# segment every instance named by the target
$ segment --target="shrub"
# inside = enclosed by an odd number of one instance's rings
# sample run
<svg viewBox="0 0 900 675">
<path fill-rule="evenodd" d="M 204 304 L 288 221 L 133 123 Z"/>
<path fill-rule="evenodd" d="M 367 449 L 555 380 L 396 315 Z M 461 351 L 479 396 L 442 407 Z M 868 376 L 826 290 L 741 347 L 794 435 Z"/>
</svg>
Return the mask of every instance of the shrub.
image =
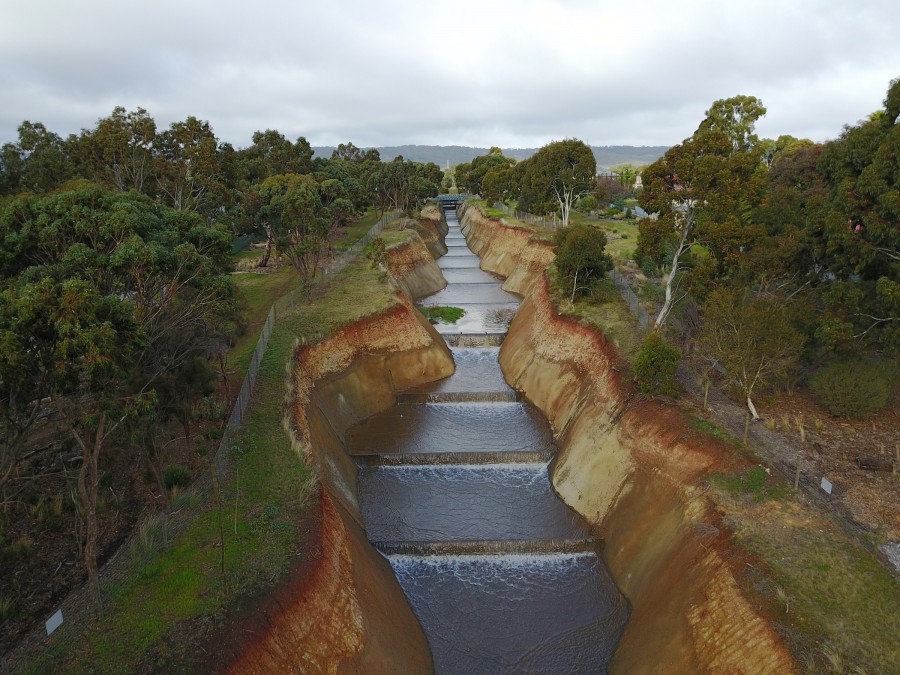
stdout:
<svg viewBox="0 0 900 675">
<path fill-rule="evenodd" d="M 137 536 L 130 542 L 130 552 L 134 560 L 148 562 L 165 547 L 168 538 L 167 521 L 163 515 L 158 514 L 149 517 L 141 523 Z"/>
<path fill-rule="evenodd" d="M 677 367 L 680 360 L 680 353 L 677 348 L 669 344 L 657 333 L 651 333 L 642 343 L 633 365 L 637 381 L 641 392 L 650 396 L 661 395 L 676 396 L 679 391 L 676 376 Z"/>
<path fill-rule="evenodd" d="M 862 419 L 870 417 L 885 407 L 891 396 L 890 384 L 881 365 L 873 361 L 856 359 L 831 364 L 818 371 L 810 382 L 811 388 L 818 402 L 833 415 L 840 417 Z"/>
<path fill-rule="evenodd" d="M 597 202 L 596 198 L 592 195 L 587 195 L 578 201 L 577 208 L 582 211 L 589 211 L 593 210 L 597 208 Z"/>
<path fill-rule="evenodd" d="M 388 261 L 386 242 L 381 238 L 376 236 L 365 248 L 365 255 L 371 262 L 371 268 L 376 269 L 382 266 L 386 266 Z"/>
<path fill-rule="evenodd" d="M 0 562 L 3 562 L 28 557 L 32 550 L 34 543 L 32 539 L 26 535 L 22 535 L 14 542 L 8 545 L 4 545 L 0 542 Z"/>
<path fill-rule="evenodd" d="M 651 259 L 647 258 L 642 260 L 640 264 L 641 269 L 645 276 L 649 277 L 653 277 L 657 276 L 657 265 Z"/>
<path fill-rule="evenodd" d="M 227 401 L 219 401 L 213 396 L 207 395 L 200 399 L 194 406 L 192 417 L 197 420 L 223 420 L 228 407 Z"/>
<path fill-rule="evenodd" d="M 555 265 L 564 289 L 571 289 L 572 296 L 588 291 L 593 280 L 602 279 L 613 266 L 611 258 L 605 251 L 607 240 L 605 234 L 601 229 L 587 225 L 579 224 L 560 229 L 556 234 L 555 241 L 557 245 Z"/>
<path fill-rule="evenodd" d="M 0 624 L 16 616 L 17 612 L 16 607 L 11 599 L 5 596 L 0 596 Z"/>
<path fill-rule="evenodd" d="M 164 471 L 164 483 L 167 489 L 175 487 L 184 487 L 190 485 L 192 479 L 191 474 L 188 469 L 180 465 L 169 465 Z"/>
</svg>

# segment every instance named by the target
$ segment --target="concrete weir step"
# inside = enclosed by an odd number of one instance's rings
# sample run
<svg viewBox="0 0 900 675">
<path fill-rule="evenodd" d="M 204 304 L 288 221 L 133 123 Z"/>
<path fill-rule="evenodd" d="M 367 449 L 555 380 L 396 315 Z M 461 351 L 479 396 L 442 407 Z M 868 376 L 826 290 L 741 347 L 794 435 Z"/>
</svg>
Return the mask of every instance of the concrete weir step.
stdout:
<svg viewBox="0 0 900 675">
<path fill-rule="evenodd" d="M 480 268 L 480 259 L 475 256 L 470 257 L 458 256 L 451 256 L 450 258 L 444 257 L 438 258 L 437 263 L 441 269 L 457 269 Z"/>
<path fill-rule="evenodd" d="M 442 336 L 450 347 L 496 347 L 502 345 L 507 332 L 497 333 L 442 333 Z"/>
<path fill-rule="evenodd" d="M 585 538 L 572 540 L 488 540 L 466 541 L 376 541 L 371 543 L 384 555 L 419 555 L 423 556 L 458 555 L 492 555 L 515 554 L 533 555 L 546 554 L 569 554 L 591 552 L 600 553 L 602 549 L 602 540 Z"/>
<path fill-rule="evenodd" d="M 541 451 L 477 452 L 450 452 L 383 454 L 354 455 L 353 458 L 360 467 L 401 466 L 482 465 L 507 464 L 547 464 L 552 458 L 552 451 Z"/>
<path fill-rule="evenodd" d="M 397 394 L 397 404 L 404 404 L 467 402 L 519 402 L 523 399 L 520 392 L 512 390 L 494 392 L 484 391 L 460 392 L 402 392 Z"/>
</svg>

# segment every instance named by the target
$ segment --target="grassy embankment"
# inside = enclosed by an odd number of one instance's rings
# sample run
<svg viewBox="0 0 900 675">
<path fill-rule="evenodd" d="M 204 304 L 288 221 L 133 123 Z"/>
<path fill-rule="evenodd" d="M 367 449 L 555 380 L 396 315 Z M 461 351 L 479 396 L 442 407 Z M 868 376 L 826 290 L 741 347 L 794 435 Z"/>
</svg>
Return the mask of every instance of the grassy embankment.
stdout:
<svg viewBox="0 0 900 675">
<path fill-rule="evenodd" d="M 768 602 L 768 611 L 774 615 L 777 629 L 783 636 L 803 669 L 811 673 L 831 672 L 900 673 L 900 588 L 895 578 L 857 542 L 782 480 L 768 476 L 758 467 L 738 476 L 712 476 L 709 481 L 711 497 L 740 544 L 760 561 L 753 586 Z"/>
<path fill-rule="evenodd" d="M 601 228 L 605 232 L 608 241 L 605 251 L 610 254 L 616 263 L 621 263 L 627 260 L 632 260 L 637 246 L 638 220 L 622 220 L 588 215 L 574 210 L 570 217 L 571 224 L 586 224 Z"/>
<path fill-rule="evenodd" d="M 309 467 L 296 454 L 282 425 L 286 369 L 298 339 L 316 340 L 343 326 L 397 303 L 391 284 L 362 256 L 311 298 L 284 295 L 278 302 L 278 319 L 260 368 L 249 416 L 229 453 L 230 467 L 229 480 L 216 492 L 207 507 L 169 549 L 164 550 L 165 520 L 158 516 L 143 526 L 140 544 L 122 555 L 133 555 L 137 562 L 129 576 L 115 586 L 104 589 L 108 596 L 103 616 L 73 642 L 57 644 L 46 656 L 33 664 L 29 672 L 126 672 L 200 668 L 205 656 L 196 649 L 238 611 L 244 612 L 280 581 L 291 565 L 305 556 L 298 544 L 305 511 L 315 490 L 315 479 Z M 248 359 L 275 294 L 293 286 L 292 271 L 265 275 L 236 275 L 236 282 L 247 300 L 248 322 L 257 326 L 242 340 L 250 344 L 245 356 L 237 355 L 243 343 L 238 344 L 230 362 L 236 365 Z M 188 491 L 174 498 L 170 513 L 200 500 Z"/>
</svg>

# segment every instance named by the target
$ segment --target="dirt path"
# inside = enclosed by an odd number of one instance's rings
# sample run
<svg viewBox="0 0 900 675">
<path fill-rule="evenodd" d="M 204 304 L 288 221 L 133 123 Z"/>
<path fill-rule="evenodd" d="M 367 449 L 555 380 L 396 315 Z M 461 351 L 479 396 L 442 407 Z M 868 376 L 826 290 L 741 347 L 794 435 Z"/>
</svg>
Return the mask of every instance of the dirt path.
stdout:
<svg viewBox="0 0 900 675">
<path fill-rule="evenodd" d="M 844 530 L 879 558 L 896 575 L 900 575 L 900 481 L 889 472 L 876 472 L 859 469 L 854 463 L 855 456 L 883 456 L 886 462 L 895 444 L 900 443 L 900 414 L 895 410 L 886 411 L 872 422 L 844 422 L 834 420 L 801 395 L 793 395 L 760 407 L 761 421 L 751 422 L 748 439 L 749 449 L 758 457 L 780 473 L 789 484 L 794 483 L 798 457 L 801 463 L 800 489 Z M 747 408 L 731 400 L 718 389 L 710 388 L 707 411 L 702 410 L 703 388 L 698 375 L 682 364 L 678 373 L 680 383 L 689 396 L 685 402 L 697 416 L 713 422 L 739 440 L 743 438 Z M 804 444 L 792 421 L 802 414 L 807 438 Z M 820 487 L 823 476 L 833 484 L 832 493 L 828 494 Z"/>
</svg>

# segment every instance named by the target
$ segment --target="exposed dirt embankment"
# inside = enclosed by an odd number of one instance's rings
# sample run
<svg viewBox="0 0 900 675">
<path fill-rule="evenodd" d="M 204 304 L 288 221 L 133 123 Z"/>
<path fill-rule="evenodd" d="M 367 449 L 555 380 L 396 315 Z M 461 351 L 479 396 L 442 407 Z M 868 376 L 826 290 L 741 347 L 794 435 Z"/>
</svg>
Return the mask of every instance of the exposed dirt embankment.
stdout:
<svg viewBox="0 0 900 675">
<path fill-rule="evenodd" d="M 428 643 L 387 562 L 370 546 L 362 529 L 356 494 L 356 466 L 345 451 L 344 434 L 350 425 L 395 403 L 397 390 L 450 375 L 455 365 L 445 343 L 404 297 L 394 308 L 337 331 L 318 345 L 298 347 L 291 381 L 289 425 L 297 449 L 315 466 L 322 483 L 321 553 L 310 567 L 289 581 L 258 617 L 265 626 L 249 642 L 240 661 L 232 669 L 236 672 L 282 672 L 365 673 L 430 672 L 433 668 Z"/>
<path fill-rule="evenodd" d="M 419 626 L 406 605 L 389 565 L 372 551 L 365 535 L 325 491 L 319 502 L 320 529 L 315 544 L 319 549 L 316 561 L 293 570 L 291 575 L 249 620 L 234 631 L 233 644 L 224 648 L 241 655 L 228 670 L 234 673 L 373 673 L 428 672 L 431 667 L 431 658 Z"/>
<path fill-rule="evenodd" d="M 443 211 L 440 207 L 434 204 L 430 204 L 422 209 L 417 220 L 417 230 L 424 241 L 433 258 L 437 258 L 447 253 L 445 238 L 448 232 L 448 228 Z"/>
<path fill-rule="evenodd" d="M 554 248 L 551 242 L 522 227 L 516 227 L 486 217 L 474 206 L 465 202 L 458 211 L 461 228 L 471 249 L 482 258 L 481 268 L 506 277 L 503 289 L 525 296 L 553 259 L 554 255 Z"/>
<path fill-rule="evenodd" d="M 604 539 L 606 564 L 632 605 L 632 614 L 610 669 L 614 672 L 702 672 L 753 673 L 792 672 L 796 669 L 788 651 L 737 583 L 747 558 L 733 543 L 697 485 L 704 474 L 734 461 L 721 445 L 692 431 L 678 410 L 633 398 L 630 384 L 621 380 L 617 353 L 600 332 L 556 313 L 545 278 L 532 257 L 520 265 L 513 262 L 532 238 L 470 211 L 462 216 L 468 224 L 470 241 L 488 241 L 484 269 L 517 278 L 530 288 L 501 348 L 500 364 L 509 382 L 527 395 L 549 418 L 560 449 L 551 471 L 554 486 L 563 500 L 590 520 Z"/>
<path fill-rule="evenodd" d="M 443 244 L 443 239 L 424 225 L 420 225 L 413 231 L 409 231 L 406 239 L 400 243 L 390 246 L 387 251 L 389 272 L 408 296 L 414 301 L 442 290 L 447 284 L 438 265 L 435 261 L 435 257 L 447 252 Z M 426 244 L 426 240 L 431 242 L 430 246 Z"/>
<path fill-rule="evenodd" d="M 617 583 L 632 603 L 632 615 L 610 669 L 615 672 L 791 672 L 794 668 L 789 653 L 737 584 L 747 557 L 736 550 L 697 485 L 700 478 L 710 470 L 727 468 L 732 460 L 722 446 L 690 430 L 679 411 L 651 402 L 630 399 L 630 387 L 620 382 L 615 351 L 600 333 L 556 314 L 544 280 L 524 300 L 501 351 L 501 365 L 509 381 L 544 411 L 552 424 L 560 449 L 552 470 L 552 480 L 562 499 L 593 522 L 606 543 L 605 559 Z"/>
</svg>

